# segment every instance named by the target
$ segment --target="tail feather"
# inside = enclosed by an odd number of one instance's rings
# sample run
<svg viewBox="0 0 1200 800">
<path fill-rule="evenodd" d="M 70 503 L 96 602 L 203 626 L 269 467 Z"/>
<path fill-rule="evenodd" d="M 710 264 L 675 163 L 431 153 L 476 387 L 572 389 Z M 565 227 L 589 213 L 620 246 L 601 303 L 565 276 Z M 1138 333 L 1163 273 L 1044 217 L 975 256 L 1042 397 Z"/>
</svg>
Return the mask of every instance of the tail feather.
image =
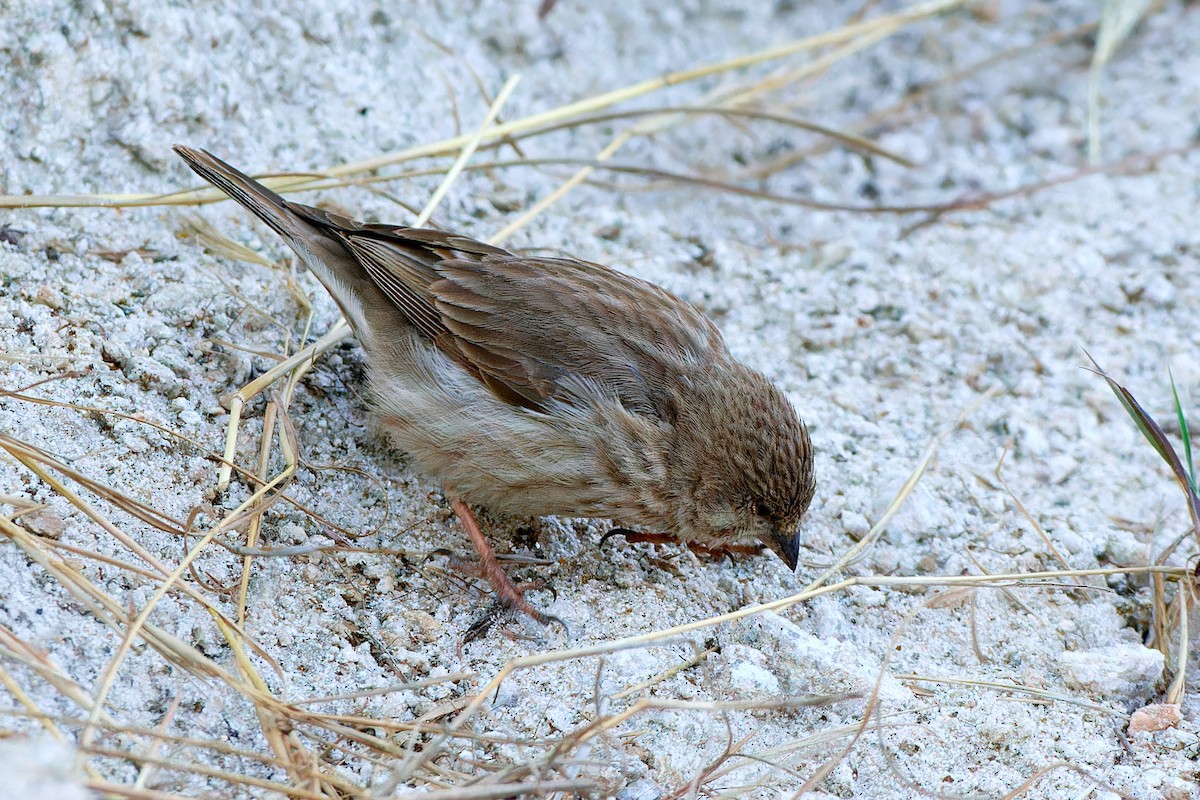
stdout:
<svg viewBox="0 0 1200 800">
<path fill-rule="evenodd" d="M 343 244 L 332 227 L 306 215 L 307 207 L 291 204 L 272 190 L 206 151 L 175 144 L 174 149 L 193 171 L 251 212 L 280 235 L 327 289 L 364 344 L 369 347 L 374 343 L 373 333 L 388 327 L 388 303 L 352 254 Z"/>
<path fill-rule="evenodd" d="M 296 236 L 312 232 L 312 226 L 306 223 L 288 207 L 286 202 L 280 195 L 208 152 L 177 144 L 172 148 L 194 172 L 249 210 L 289 242 Z"/>
</svg>

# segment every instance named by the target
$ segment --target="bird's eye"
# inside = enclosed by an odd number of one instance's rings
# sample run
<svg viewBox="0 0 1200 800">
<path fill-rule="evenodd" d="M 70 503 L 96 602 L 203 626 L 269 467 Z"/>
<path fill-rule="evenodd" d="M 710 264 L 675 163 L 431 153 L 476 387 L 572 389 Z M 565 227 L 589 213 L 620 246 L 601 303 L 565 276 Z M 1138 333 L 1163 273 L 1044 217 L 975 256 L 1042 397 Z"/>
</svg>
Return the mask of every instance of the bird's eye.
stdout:
<svg viewBox="0 0 1200 800">
<path fill-rule="evenodd" d="M 755 513 L 760 517 L 767 518 L 770 516 L 770 511 L 765 502 L 759 501 L 754 504 Z"/>
</svg>

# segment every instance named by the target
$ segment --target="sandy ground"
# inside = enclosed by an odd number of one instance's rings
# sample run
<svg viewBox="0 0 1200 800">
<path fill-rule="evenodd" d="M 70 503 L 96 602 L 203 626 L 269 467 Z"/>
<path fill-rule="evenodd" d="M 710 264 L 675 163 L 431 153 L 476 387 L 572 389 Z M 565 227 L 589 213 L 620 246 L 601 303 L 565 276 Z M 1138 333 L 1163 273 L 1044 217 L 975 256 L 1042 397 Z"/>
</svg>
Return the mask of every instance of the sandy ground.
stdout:
<svg viewBox="0 0 1200 800">
<path fill-rule="evenodd" d="M 1190 406 L 1200 400 L 1198 309 L 1188 293 L 1200 274 L 1200 34 L 1196 8 L 1169 1 L 1122 48 L 1101 81 L 1103 162 L 1170 153 L 922 224 L 923 214 L 828 212 L 604 172 L 538 217 L 508 244 L 571 253 L 656 281 L 706 309 L 740 357 L 778 381 L 811 427 L 820 482 L 795 577 L 768 555 L 710 562 L 678 548 L 598 542 L 604 522 L 560 519 L 488 526 L 499 548 L 547 560 L 517 572 L 551 579 L 558 594 L 538 597 L 571 633 L 511 620 L 464 647 L 463 633 L 487 603 L 482 586 L 451 573 L 436 548 L 468 549 L 441 496 L 375 435 L 364 410 L 362 352 L 350 341 L 324 355 L 298 389 L 290 411 L 304 461 L 287 493 L 318 516 L 280 502 L 264 518 L 266 546 L 331 544 L 342 528 L 367 550 L 255 559 L 245 629 L 270 692 L 297 701 L 466 674 L 373 697 L 310 706 L 399 722 L 446 721 L 512 658 L 646 633 L 795 594 L 868 531 L 940 434 L 934 461 L 880 540 L 838 577 L 975 575 L 1148 565 L 1189 527 L 1179 490 L 1086 360 L 1085 348 L 1163 420 L 1171 419 L 1169 370 Z M 583 778 L 626 800 L 715 792 L 737 797 L 789 797 L 827 761 L 837 765 L 817 788 L 840 798 L 971 797 L 1146 798 L 1197 798 L 1200 704 L 1196 614 L 1181 722 L 1161 732 L 1126 735 L 1130 711 L 1161 700 L 1173 672 L 1144 641 L 1151 617 L 1151 581 L 1139 574 L 977 590 L 858 586 L 649 646 L 537 666 L 514 673 L 467 727 L 493 738 L 457 739 L 438 760 L 448 785 L 513 764 L 540 764 L 541 779 Z M 847 24 L 852 4 L 718 1 L 616 4 L 563 1 L 540 23 L 535 3 L 227 2 L 199 11 L 166 1 L 8 0 L 0 5 L 0 194 L 168 192 L 198 185 L 169 149 L 177 141 L 210 148 L 251 172 L 315 171 L 471 130 L 508 76 L 523 76 L 502 117 L 511 120 L 673 70 L 745 54 Z M 191 447 L 136 420 L 0 397 L 0 430 L 181 521 L 196 507 L 202 531 L 248 495 L 245 486 L 213 493 L 229 395 L 301 340 L 307 319 L 283 272 L 219 257 L 179 234 L 197 213 L 236 241 L 286 265 L 286 249 L 230 202 L 210 207 L 0 211 L 0 387 L 37 397 L 143 416 L 196 441 Z M 763 100 L 766 109 L 869 135 L 916 166 L 826 148 L 764 178 L 753 171 L 824 140 L 778 123 L 702 118 L 629 143 L 615 161 L 736 181 L 755 190 L 854 206 L 932 204 L 1069 175 L 1086 166 L 1088 36 L 1065 36 L 960 76 L 993 56 L 1096 22 L 1096 3 L 993 2 L 922 22 Z M 0 544 L 0 728 L 1 796 L 80 796 L 79 780 L 137 781 L 137 761 L 75 754 L 83 717 L 122 640 L 9 535 Z M 117 669 L 104 711 L 117 723 L 269 754 L 254 707 L 218 678 L 196 678 L 139 641 Z M 26 467 L 0 455 L 0 494 L 47 504 L 19 521 L 33 533 L 84 552 L 55 551 L 132 613 L 145 608 L 157 584 L 89 552 L 148 568 Z M 572 168 L 519 166 L 463 174 L 436 219 L 485 238 L 562 182 Z M 761 701 L 840 694 L 814 708 L 643 710 L 545 768 L 545 756 L 560 738 L 641 699 L 696 702 Z M 369 219 L 405 222 L 437 186 L 437 176 L 307 196 Z M 93 744 L 287 783 L 284 769 L 179 741 L 104 733 Z M 157 604 L 149 620 L 233 673 L 237 662 L 209 613 L 176 591 Z M 427 769 L 397 783 L 396 762 L 329 748 L 302 730 L 295 741 L 350 782 L 382 792 L 432 785 Z M 591 158 L 630 122 L 614 121 L 523 142 L 525 157 Z M 237 582 L 242 562 L 214 545 L 185 580 L 236 615 L 234 598 L 207 590 Z M 185 545 L 85 492 L 124 532 L 173 567 Z M 143 775 L 146 790 L 227 797 L 226 780 L 164 767 Z M 676 87 L 640 101 L 645 106 L 697 104 L 706 92 L 752 79 L 741 73 Z M 338 316 L 315 280 L 299 274 L 319 336 Z M 264 406 L 251 403 L 238 448 L 242 464 L 253 466 Z M 1165 562 L 1195 565 L 1196 538 L 1186 538 Z M 853 738 L 872 692 L 879 697 L 866 731 Z M 428 740 L 396 734 L 399 752 Z M 60 719 L 40 725 L 31 708 Z"/>
</svg>

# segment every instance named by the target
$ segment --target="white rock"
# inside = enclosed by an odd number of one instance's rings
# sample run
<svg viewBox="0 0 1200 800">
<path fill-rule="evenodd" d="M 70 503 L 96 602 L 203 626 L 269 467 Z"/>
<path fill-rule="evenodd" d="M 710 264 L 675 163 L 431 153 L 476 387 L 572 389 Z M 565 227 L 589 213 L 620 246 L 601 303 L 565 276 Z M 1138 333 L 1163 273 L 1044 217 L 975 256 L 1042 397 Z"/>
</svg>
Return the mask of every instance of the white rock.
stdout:
<svg viewBox="0 0 1200 800">
<path fill-rule="evenodd" d="M 737 637 L 741 644 L 760 652 L 766 659 L 760 663 L 771 672 L 784 694 L 856 692 L 866 695 L 873 691 L 881 668 L 874 658 L 852 643 L 820 638 L 806 631 L 774 612 L 766 612 L 741 622 Z M 879 688 L 880 698 L 887 701 L 905 704 L 912 701 L 912 693 L 889 674 L 885 674 Z"/>
<path fill-rule="evenodd" d="M 26 739 L 15 738 L 0 742 L 0 767 L 5 775 L 0 785 L 0 800 L 27 800 L 32 797 L 47 800 L 86 800 L 92 795 L 80 784 L 81 776 L 75 771 L 76 753 L 72 748 L 46 738 Z"/>
<path fill-rule="evenodd" d="M 747 699 L 767 697 L 777 697 L 782 693 L 779 679 L 765 667 L 763 653 L 745 646 L 734 644 L 725 651 L 730 663 L 729 684 L 732 691 L 738 698 Z"/>
<path fill-rule="evenodd" d="M 616 796 L 617 800 L 659 800 L 663 795 L 663 789 L 657 784 L 647 779 L 642 779 L 628 785 L 621 790 Z"/>
<path fill-rule="evenodd" d="M 1149 561 L 1150 549 L 1146 544 L 1140 541 L 1130 532 L 1113 528 L 1104 533 L 1103 545 L 1098 550 L 1107 555 L 1108 559 L 1118 566 L 1145 566 Z"/>
<path fill-rule="evenodd" d="M 866 516 L 860 512 L 856 511 L 847 511 L 842 514 L 841 518 L 844 531 L 855 539 L 861 539 L 870 529 L 870 523 Z"/>
<path fill-rule="evenodd" d="M 1123 700 L 1134 700 L 1145 696 L 1161 678 L 1164 667 L 1164 656 L 1159 652 L 1134 643 L 1121 643 L 1104 647 L 1078 651 L 1064 651 L 1058 657 L 1060 668 L 1068 685 L 1092 694 Z"/>
<path fill-rule="evenodd" d="M 547 708 L 544 713 L 547 720 L 557 732 L 565 732 L 570 730 L 576 725 L 577 713 L 574 709 L 564 705 L 557 705 Z"/>
</svg>

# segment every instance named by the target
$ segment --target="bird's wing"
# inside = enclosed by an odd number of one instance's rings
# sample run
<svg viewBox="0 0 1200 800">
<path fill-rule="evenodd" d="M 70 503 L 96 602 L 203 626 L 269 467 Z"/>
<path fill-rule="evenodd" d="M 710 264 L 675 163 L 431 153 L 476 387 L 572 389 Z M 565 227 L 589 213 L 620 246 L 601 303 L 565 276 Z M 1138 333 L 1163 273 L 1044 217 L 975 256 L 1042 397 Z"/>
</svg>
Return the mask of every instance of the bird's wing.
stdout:
<svg viewBox="0 0 1200 800">
<path fill-rule="evenodd" d="M 571 403 L 583 393 L 602 393 L 613 397 L 631 411 L 672 419 L 670 383 L 690 364 L 702 362 L 721 342 L 719 331 L 697 308 L 654 285 L 596 264 L 569 259 L 520 256 L 469 238 L 433 230 L 358 224 L 314 210 L 324 224 L 333 227 L 375 283 L 412 325 L 507 402 L 540 410 L 552 401 Z"/>
<path fill-rule="evenodd" d="M 671 385 L 690 364 L 702 363 L 721 342 L 717 329 L 694 307 L 654 285 L 595 264 L 570 259 L 525 257 L 488 255 L 479 260 L 459 258 L 442 262 L 436 268 L 442 279 L 431 286 L 442 318 L 456 345 L 485 372 L 536 405 L 577 394 L 584 385 L 615 397 L 629 410 L 671 421 L 675 414 L 667 399 L 678 394 Z"/>
</svg>

